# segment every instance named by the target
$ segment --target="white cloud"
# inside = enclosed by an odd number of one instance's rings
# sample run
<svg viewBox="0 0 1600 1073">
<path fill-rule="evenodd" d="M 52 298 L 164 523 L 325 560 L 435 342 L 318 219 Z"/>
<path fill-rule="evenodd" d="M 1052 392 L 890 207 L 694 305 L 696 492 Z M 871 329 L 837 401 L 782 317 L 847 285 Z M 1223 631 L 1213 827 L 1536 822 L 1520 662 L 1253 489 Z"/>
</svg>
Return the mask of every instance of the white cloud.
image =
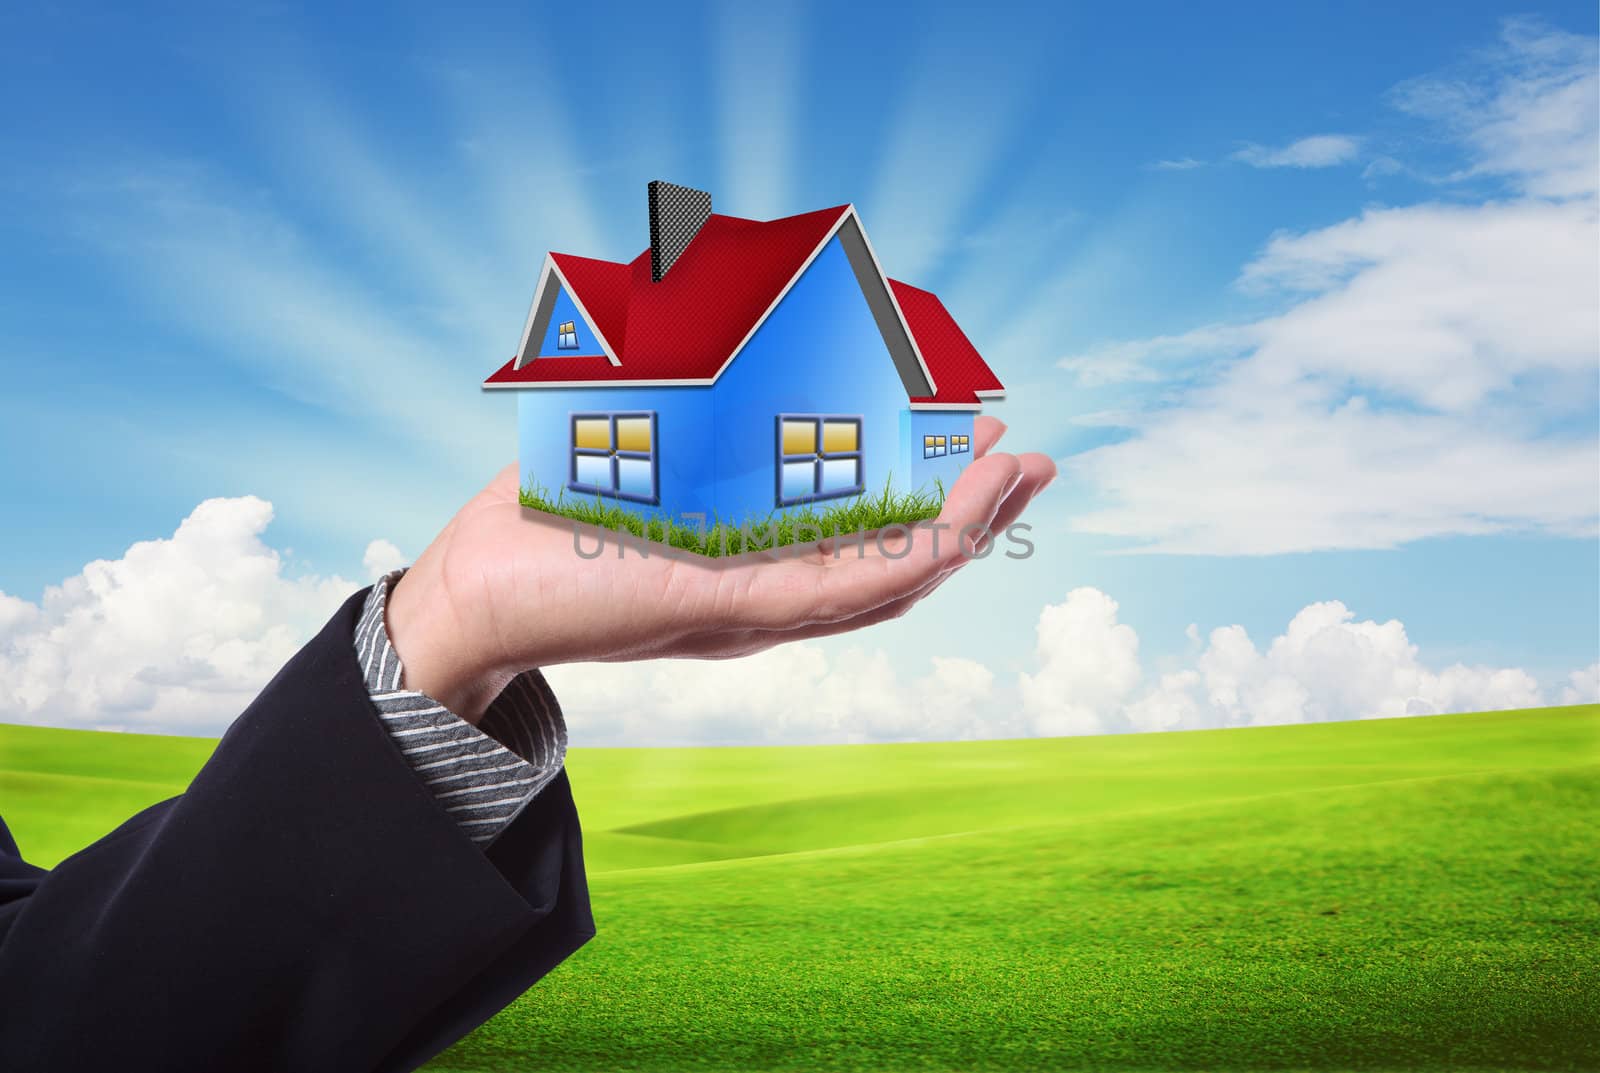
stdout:
<svg viewBox="0 0 1600 1073">
<path fill-rule="evenodd" d="M 1391 175 L 1404 174 L 1412 174 L 1412 170 L 1394 158 L 1386 155 L 1382 155 L 1372 159 L 1362 170 L 1361 177 L 1370 181 Z"/>
<path fill-rule="evenodd" d="M 0 591 L 0 641 L 37 618 L 38 608 L 33 604 Z"/>
<path fill-rule="evenodd" d="M 1237 626 L 1187 631 L 1194 653 L 1187 665 L 1152 676 L 1141 667 L 1139 638 L 1108 594 L 1080 587 L 1039 613 L 1032 664 L 1011 679 L 970 658 L 932 654 L 909 675 L 881 648 L 796 643 L 736 661 L 664 661 L 556 666 L 546 670 L 580 745 L 799 744 L 1002 738 L 1329 720 L 1533 706 L 1541 702 L 1540 686 L 1522 669 L 1456 665 L 1436 670 L 1423 663 L 1400 622 L 1360 621 L 1339 601 L 1308 605 L 1262 650 Z M 260 539 L 274 513 L 267 501 L 251 496 L 201 502 L 169 538 L 136 543 L 116 560 L 96 560 L 33 603 L 0 593 L 0 720 L 135 731 L 214 734 L 220 731 L 359 585 L 339 577 L 286 576 L 280 554 Z M 1565 703 L 1600 698 L 1600 664 L 1572 673 Z M 392 543 L 373 541 L 366 556 L 369 573 L 400 557 Z"/>
<path fill-rule="evenodd" d="M 1035 674 L 1022 673 L 1019 677 L 1019 690 L 1024 710 L 1030 715 L 1034 732 L 1043 735 L 1086 734 L 1099 730 L 1103 713 L 1115 709 L 1139 681 L 1138 639 L 1132 628 L 1116 621 L 1117 603 L 1092 587 L 1070 591 L 1064 603 L 1045 607 L 1038 621 L 1036 655 L 1040 670 Z"/>
<path fill-rule="evenodd" d="M 1451 75 L 1414 80 L 1396 88 L 1394 99 L 1403 110 L 1444 123 L 1468 145 L 1474 159 L 1467 174 L 1507 177 L 1528 194 L 1556 198 L 1593 195 L 1600 180 L 1600 51 L 1596 39 L 1552 30 L 1531 20 L 1515 19 L 1506 23 L 1501 45 L 1485 58 L 1489 61 Z"/>
<path fill-rule="evenodd" d="M 1275 149 L 1250 142 L 1232 154 L 1231 159 L 1259 168 L 1320 168 L 1340 165 L 1354 160 L 1360 151 L 1360 140 L 1352 136 L 1340 134 L 1321 134 L 1303 138 Z"/>
<path fill-rule="evenodd" d="M 135 543 L 119 559 L 92 561 L 77 575 L 47 589 L 38 605 L 0 594 L 0 718 L 10 722 L 199 734 L 218 733 L 358 585 L 337 577 L 285 577 L 279 554 L 259 539 L 272 517 L 272 505 L 256 496 L 202 501 L 169 538 Z"/>
<path fill-rule="evenodd" d="M 270 502 L 248 497 L 202 501 L 168 538 L 137 542 L 116 559 L 93 561 L 35 603 L 0 592 L 0 721 L 162 733 L 218 734 L 361 583 L 339 577 L 287 576 L 281 554 L 261 539 L 274 514 Z M 574 737 L 588 743 L 648 745 L 712 742 L 800 743 L 992 737 L 1018 731 L 1010 706 L 995 702 L 995 674 L 967 658 L 933 656 L 918 677 L 898 676 L 882 649 L 852 649 L 830 656 L 818 645 L 796 644 L 732 662 L 665 661 L 622 665 L 553 667 L 548 674 L 572 720 Z M 406 561 L 391 541 L 374 540 L 367 547 L 362 568 L 374 577 Z"/>
<path fill-rule="evenodd" d="M 1021 696 L 1030 734 L 1148 731 L 1308 722 L 1531 707 L 1542 701 L 1538 683 L 1522 669 L 1454 665 L 1435 671 L 1422 663 L 1401 622 L 1360 621 L 1339 601 L 1310 604 L 1293 617 L 1284 632 L 1262 650 L 1236 625 L 1213 629 L 1192 665 L 1146 679 L 1137 661 L 1138 639 L 1130 627 L 1117 621 L 1117 604 L 1099 590 L 1082 587 L 1043 611 L 1038 628 L 1039 675 L 1022 675 Z"/>
<path fill-rule="evenodd" d="M 1563 690 L 1561 697 L 1561 705 L 1600 703 L 1600 661 L 1587 667 L 1571 672 L 1568 678 L 1569 683 Z"/>
<path fill-rule="evenodd" d="M 369 580 L 375 581 L 382 576 L 407 564 L 409 560 L 396 545 L 387 540 L 379 539 L 369 542 L 363 557 L 363 568 Z"/>
<path fill-rule="evenodd" d="M 660 661 L 615 665 L 574 664 L 549 668 L 545 673 L 567 714 L 575 745 L 651 746 L 706 744 L 803 744 L 917 740 L 961 740 L 1000 737 L 1022 732 L 1008 706 L 997 702 L 994 673 L 977 661 L 956 657 L 933 657 L 922 675 L 908 679 L 897 673 L 884 650 L 852 648 L 831 656 L 819 645 L 799 642 L 735 661 Z"/>
<path fill-rule="evenodd" d="M 1150 166 L 1155 170 L 1178 171 L 1191 170 L 1205 166 L 1205 162 L 1191 157 L 1183 157 L 1183 158 L 1159 160 Z"/>
<path fill-rule="evenodd" d="M 1082 353 L 1059 359 L 1056 365 L 1072 373 L 1080 387 L 1092 387 L 1131 382 L 1154 383 L 1169 379 L 1175 368 L 1196 366 L 1206 361 L 1237 356 L 1260 339 L 1259 326 L 1247 325 L 1210 325 L 1179 334 L 1105 344 Z"/>
<path fill-rule="evenodd" d="M 554 667 L 545 672 L 569 717 L 574 743 L 585 745 L 790 744 L 1074 735 L 1293 723 L 1531 707 L 1543 702 L 1539 684 L 1521 668 L 1465 666 L 1429 667 L 1399 621 L 1360 621 L 1338 600 L 1311 604 L 1295 615 L 1281 634 L 1262 649 L 1237 625 L 1186 633 L 1197 647 L 1185 666 L 1149 674 L 1141 664 L 1139 638 L 1132 627 L 1119 621 L 1117 601 L 1095 588 L 1083 587 L 1040 611 L 1032 669 L 1017 674 L 1014 693 L 987 668 L 971 660 L 934 658 L 929 671 L 911 679 L 897 674 L 885 652 L 854 647 L 835 657 L 814 643 L 782 647 L 732 663 L 684 661 Z M 1599 668 L 1573 675 L 1591 689 Z"/>
<path fill-rule="evenodd" d="M 1116 344 L 1060 362 L 1085 384 L 1166 380 L 1158 406 L 1127 418 L 1131 437 L 1069 459 L 1066 465 L 1101 494 L 1103 505 L 1073 522 L 1082 531 L 1126 537 L 1147 550 L 1218 554 L 1261 554 L 1321 549 L 1389 547 L 1426 536 L 1536 530 L 1565 535 L 1592 535 L 1600 509 L 1600 448 L 1591 429 L 1600 344 L 1600 273 L 1597 269 L 1595 114 L 1572 99 L 1574 85 L 1597 91 L 1587 52 L 1559 35 L 1553 41 L 1510 32 L 1490 96 L 1472 107 L 1434 102 L 1434 112 L 1477 116 L 1476 125 L 1457 132 L 1473 155 L 1475 173 L 1512 176 L 1517 194 L 1474 205 L 1431 204 L 1372 210 L 1328 228 L 1275 236 L 1240 275 L 1241 288 L 1288 302 L 1281 313 L 1245 324 L 1211 325 L 1169 336 Z M 1588 182 L 1578 182 L 1572 155 L 1589 156 Z"/>
</svg>

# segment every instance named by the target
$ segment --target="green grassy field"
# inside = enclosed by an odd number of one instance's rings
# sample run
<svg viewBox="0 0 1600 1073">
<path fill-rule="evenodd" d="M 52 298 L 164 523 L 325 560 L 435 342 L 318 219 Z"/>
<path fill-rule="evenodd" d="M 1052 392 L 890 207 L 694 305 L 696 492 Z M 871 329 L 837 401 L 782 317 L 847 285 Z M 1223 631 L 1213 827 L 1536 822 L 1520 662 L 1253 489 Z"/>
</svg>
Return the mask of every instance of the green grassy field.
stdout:
<svg viewBox="0 0 1600 1073">
<path fill-rule="evenodd" d="M 1600 705 L 1540 711 L 1176 734 L 918 745 L 743 749 L 574 750 L 567 764 L 584 822 L 598 936 L 509 1009 L 428 1067 L 432 1070 L 1358 1070 L 1600 1069 Z M 212 743 L 0 726 L 0 806 L 29 857 L 53 863 L 143 805 L 180 790 Z"/>
</svg>

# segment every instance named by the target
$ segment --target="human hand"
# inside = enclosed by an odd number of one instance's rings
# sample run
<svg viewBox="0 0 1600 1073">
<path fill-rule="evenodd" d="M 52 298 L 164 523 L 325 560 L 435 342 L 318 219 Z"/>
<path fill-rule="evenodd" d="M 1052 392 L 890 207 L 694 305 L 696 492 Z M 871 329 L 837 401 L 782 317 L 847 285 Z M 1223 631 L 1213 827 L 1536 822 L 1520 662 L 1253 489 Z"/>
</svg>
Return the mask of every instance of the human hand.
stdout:
<svg viewBox="0 0 1600 1073">
<path fill-rule="evenodd" d="M 1006 530 L 1056 474 L 1046 455 L 992 453 L 1006 426 L 991 417 L 975 421 L 973 459 L 950 490 L 939 517 L 902 535 L 887 532 L 882 540 L 783 549 L 781 556 L 753 553 L 717 560 L 652 544 L 649 553 L 585 558 L 575 553 L 573 523 L 522 508 L 518 467 L 510 464 L 456 515 L 395 587 L 388 604 L 386 625 L 405 670 L 405 686 L 425 693 L 474 723 L 511 678 L 528 668 L 580 661 L 620 661 L 675 657 L 720 659 L 750 654 L 784 642 L 841 633 L 900 616 L 973 558 L 974 544 Z M 587 547 L 593 547 L 601 532 L 582 526 Z"/>
</svg>

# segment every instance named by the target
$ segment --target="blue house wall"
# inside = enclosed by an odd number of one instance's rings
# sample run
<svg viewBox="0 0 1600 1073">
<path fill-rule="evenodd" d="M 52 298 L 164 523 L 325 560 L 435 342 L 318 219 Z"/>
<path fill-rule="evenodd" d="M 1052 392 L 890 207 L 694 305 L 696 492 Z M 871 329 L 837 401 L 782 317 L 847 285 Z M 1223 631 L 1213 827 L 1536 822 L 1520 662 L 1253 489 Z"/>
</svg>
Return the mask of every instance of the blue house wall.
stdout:
<svg viewBox="0 0 1600 1073">
<path fill-rule="evenodd" d="M 561 494 L 567 502 L 599 499 L 644 514 L 706 510 L 715 493 L 715 448 L 710 386 L 667 387 L 545 388 L 518 391 L 519 464 L 524 484 L 537 484 L 551 500 Z M 660 506 L 594 496 L 567 489 L 571 465 L 571 415 L 575 412 L 620 412 L 653 410 L 657 415 L 656 446 Z"/>
<path fill-rule="evenodd" d="M 606 498 L 606 502 L 645 514 L 708 511 L 729 522 L 765 518 L 777 509 L 778 414 L 860 416 L 864 491 L 930 489 L 936 475 L 949 487 L 971 453 L 923 459 L 923 434 L 971 435 L 971 412 L 908 410 L 906 392 L 838 238 L 830 242 L 712 386 L 543 388 L 519 390 L 519 459 L 524 481 L 541 485 L 552 498 L 567 487 L 571 463 L 571 413 L 576 412 L 655 411 L 660 503 L 653 505 Z M 566 500 L 597 498 L 566 489 Z M 561 361 L 554 353 L 537 361 Z M 557 300 L 557 320 L 566 297 Z M 586 326 L 579 317 L 580 344 Z"/>
<path fill-rule="evenodd" d="M 961 435 L 968 437 L 969 449 L 975 414 L 971 411 L 907 410 L 904 414 L 907 433 L 904 440 L 909 462 L 912 487 L 933 490 L 936 479 L 948 491 L 972 457 L 970 450 L 957 453 L 951 451 L 951 437 Z M 945 455 L 924 458 L 924 439 L 926 435 L 945 436 Z"/>
<path fill-rule="evenodd" d="M 909 478 L 901 459 L 898 415 L 907 405 L 906 392 L 840 242 L 835 237 L 826 246 L 719 379 L 714 403 L 719 439 L 716 503 L 729 518 L 764 517 L 776 509 L 777 414 L 795 412 L 862 417 L 863 488 L 879 492 L 893 476 L 896 488 L 905 488 Z"/>
</svg>

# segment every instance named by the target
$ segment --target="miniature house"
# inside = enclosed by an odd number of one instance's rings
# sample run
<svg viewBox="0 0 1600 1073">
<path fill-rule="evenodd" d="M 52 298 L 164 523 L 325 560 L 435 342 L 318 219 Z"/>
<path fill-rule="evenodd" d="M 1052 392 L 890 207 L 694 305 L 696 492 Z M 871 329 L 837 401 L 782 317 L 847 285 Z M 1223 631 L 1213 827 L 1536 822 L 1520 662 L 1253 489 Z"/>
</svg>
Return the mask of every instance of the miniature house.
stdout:
<svg viewBox="0 0 1600 1073">
<path fill-rule="evenodd" d="M 650 248 L 627 264 L 552 253 L 544 261 L 517 353 L 483 387 L 518 390 L 520 468 L 523 481 L 567 502 L 595 496 L 643 515 L 695 512 L 735 523 L 865 492 L 931 490 L 938 479 L 947 489 L 971 458 L 973 420 L 984 400 L 1003 396 L 1003 387 L 936 296 L 885 276 L 852 205 L 762 222 L 713 214 L 709 193 L 655 181 L 649 185 Z"/>
</svg>

